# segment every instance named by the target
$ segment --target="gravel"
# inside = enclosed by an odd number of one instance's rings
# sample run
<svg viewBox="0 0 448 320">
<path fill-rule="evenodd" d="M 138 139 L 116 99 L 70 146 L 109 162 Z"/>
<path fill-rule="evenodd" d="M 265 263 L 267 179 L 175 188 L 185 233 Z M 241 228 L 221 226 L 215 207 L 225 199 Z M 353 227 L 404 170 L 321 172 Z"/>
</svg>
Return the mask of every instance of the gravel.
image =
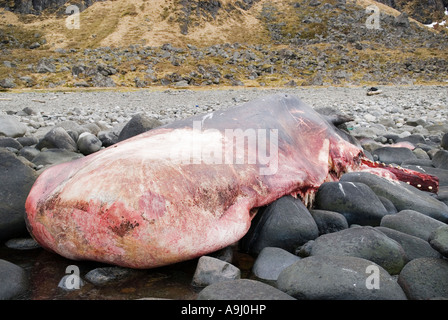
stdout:
<svg viewBox="0 0 448 320">
<path fill-rule="evenodd" d="M 446 130 L 446 120 L 448 113 L 448 86 L 388 86 L 380 87 L 381 93 L 373 96 L 367 96 L 368 87 L 306 87 L 267 89 L 253 88 L 233 89 L 197 90 L 184 89 L 121 91 L 100 91 L 72 92 L 55 91 L 43 92 L 0 93 L 0 114 L 14 114 L 21 117 L 20 121 L 27 124 L 31 135 L 41 135 L 60 122 L 72 119 L 80 124 L 97 123 L 107 128 L 126 123 L 135 114 L 144 113 L 166 123 L 181 118 L 227 108 L 268 94 L 284 92 L 296 95 L 315 108 L 332 108 L 355 119 L 347 124 L 349 129 L 360 130 L 374 138 L 387 132 L 405 135 L 417 133 L 425 135 L 439 135 Z"/>
</svg>

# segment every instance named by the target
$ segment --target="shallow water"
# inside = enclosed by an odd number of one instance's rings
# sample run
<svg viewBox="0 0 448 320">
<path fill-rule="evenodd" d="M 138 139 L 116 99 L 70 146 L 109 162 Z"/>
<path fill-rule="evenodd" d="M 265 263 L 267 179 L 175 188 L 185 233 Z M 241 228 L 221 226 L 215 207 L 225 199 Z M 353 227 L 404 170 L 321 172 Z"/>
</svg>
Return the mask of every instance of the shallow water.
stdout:
<svg viewBox="0 0 448 320">
<path fill-rule="evenodd" d="M 113 281 L 109 284 L 100 286 L 88 282 L 84 277 L 87 272 L 96 268 L 112 266 L 107 264 L 88 261 L 77 261 L 69 260 L 40 248 L 29 250 L 20 250 L 7 248 L 3 243 L 0 247 L 0 258 L 21 266 L 27 272 L 29 279 L 29 290 L 15 299 L 18 300 L 127 300 L 148 298 L 161 299 L 190 300 L 195 299 L 202 288 L 198 288 L 191 285 L 198 259 L 188 261 L 168 266 L 153 269 L 133 270 L 131 274 L 123 279 Z M 72 274 L 65 269 L 72 264 L 78 267 L 84 284 L 79 289 L 67 290 L 57 286 L 64 276 Z M 240 268 L 244 278 L 250 277 L 250 270 L 254 260 L 249 256 L 235 251 L 233 264 Z"/>
</svg>

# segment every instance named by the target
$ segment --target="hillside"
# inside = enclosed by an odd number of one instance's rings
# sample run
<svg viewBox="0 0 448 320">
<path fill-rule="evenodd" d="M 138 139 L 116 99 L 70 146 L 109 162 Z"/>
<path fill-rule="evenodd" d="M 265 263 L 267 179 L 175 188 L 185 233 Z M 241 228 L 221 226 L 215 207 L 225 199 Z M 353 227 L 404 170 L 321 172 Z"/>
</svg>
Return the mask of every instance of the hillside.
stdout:
<svg viewBox="0 0 448 320">
<path fill-rule="evenodd" d="M 404 14 L 384 4 L 368 0 L 224 0 L 201 1 L 197 0 L 117 0 L 113 1 L 71 1 L 63 7 L 55 5 L 33 14 L 21 14 L 0 8 L 0 84 L 3 88 L 108 87 L 147 87 L 156 85 L 195 86 L 233 85 L 264 86 L 302 85 L 444 83 L 448 73 L 447 28 L 431 29 Z M 68 29 L 64 7 L 74 3 L 80 6 L 79 29 Z M 377 14 L 365 9 L 372 4 L 378 8 L 379 29 L 367 23 Z"/>
</svg>

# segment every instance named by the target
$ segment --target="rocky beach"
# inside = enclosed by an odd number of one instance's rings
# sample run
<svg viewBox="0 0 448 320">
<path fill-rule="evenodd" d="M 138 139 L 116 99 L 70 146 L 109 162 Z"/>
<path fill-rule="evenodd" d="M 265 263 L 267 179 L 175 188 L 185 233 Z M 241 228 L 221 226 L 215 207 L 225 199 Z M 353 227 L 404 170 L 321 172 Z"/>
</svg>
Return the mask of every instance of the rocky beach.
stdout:
<svg viewBox="0 0 448 320">
<path fill-rule="evenodd" d="M 318 299 L 323 300 L 358 299 L 364 300 L 448 299 L 447 225 L 448 219 L 447 173 L 448 141 L 448 87 L 444 85 L 429 86 L 378 86 L 376 92 L 367 86 L 335 87 L 256 88 L 186 89 L 160 88 L 125 90 L 66 91 L 62 90 L 13 93 L 0 93 L 0 144 L 2 184 L 0 194 L 2 198 L 0 265 L 2 284 L 0 295 L 2 299 L 211 299 Z M 370 159 L 436 175 L 440 183 L 438 194 L 421 191 L 414 187 L 363 173 L 346 173 L 339 183 L 324 183 L 318 191 L 313 207 L 305 207 L 299 199 L 283 197 L 259 212 L 249 233 L 239 242 L 218 252 L 193 260 L 155 269 L 135 270 L 90 261 L 73 261 L 47 251 L 34 242 L 25 228 L 23 205 L 28 192 L 37 176 L 49 166 L 89 155 L 139 133 L 191 116 L 225 109 L 275 93 L 287 93 L 298 97 L 331 120 L 337 115 L 348 119 L 340 127 L 356 139 Z"/>
</svg>

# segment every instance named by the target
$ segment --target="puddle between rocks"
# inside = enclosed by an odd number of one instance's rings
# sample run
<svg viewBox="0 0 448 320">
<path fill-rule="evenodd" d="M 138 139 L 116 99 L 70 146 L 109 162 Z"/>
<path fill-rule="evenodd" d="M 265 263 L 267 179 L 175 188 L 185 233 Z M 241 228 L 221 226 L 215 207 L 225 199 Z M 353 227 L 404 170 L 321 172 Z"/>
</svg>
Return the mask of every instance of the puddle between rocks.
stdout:
<svg viewBox="0 0 448 320">
<path fill-rule="evenodd" d="M 68 259 L 40 248 L 25 250 L 10 249 L 3 244 L 0 247 L 0 258 L 21 266 L 27 272 L 29 279 L 29 289 L 14 300 L 129 300 L 149 298 L 156 299 L 194 300 L 202 289 L 190 285 L 195 271 L 198 259 L 183 262 L 168 266 L 151 269 L 132 270 L 131 274 L 120 280 L 115 280 L 105 285 L 94 285 L 85 279 L 85 274 L 95 268 L 112 267 L 108 264 L 89 261 L 76 261 Z M 72 274 L 66 268 L 73 265 L 79 268 L 80 276 L 84 285 L 77 289 L 68 290 L 58 287 L 59 283 L 64 276 Z M 250 271 L 253 264 L 253 258 L 234 249 L 233 264 L 241 270 L 242 278 L 250 277 Z"/>
</svg>

